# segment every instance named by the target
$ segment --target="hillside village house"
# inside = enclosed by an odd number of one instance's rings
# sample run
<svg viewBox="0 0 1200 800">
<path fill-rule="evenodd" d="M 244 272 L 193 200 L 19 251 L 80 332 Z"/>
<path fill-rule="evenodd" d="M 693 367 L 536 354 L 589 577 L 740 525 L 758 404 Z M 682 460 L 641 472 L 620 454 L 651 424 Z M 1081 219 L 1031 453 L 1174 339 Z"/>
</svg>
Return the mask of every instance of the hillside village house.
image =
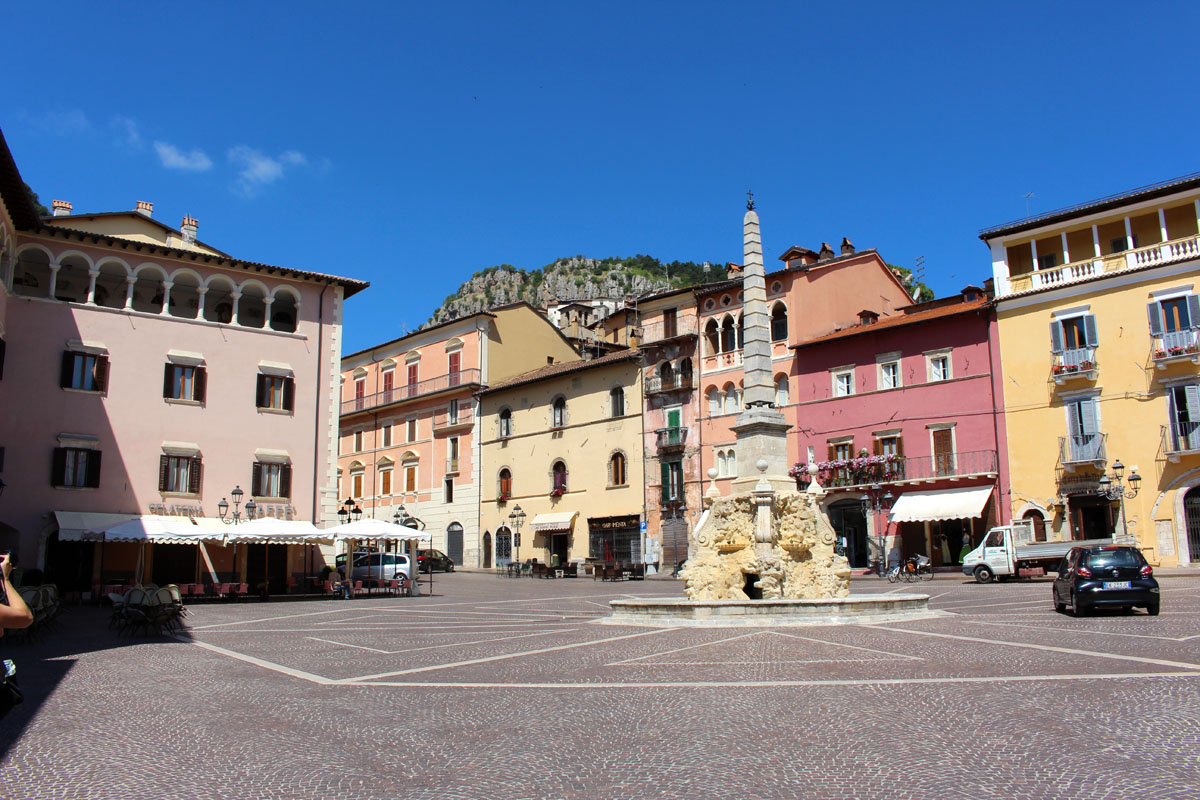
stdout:
<svg viewBox="0 0 1200 800">
<path fill-rule="evenodd" d="M 543 569 L 578 570 L 578 574 L 596 566 L 640 571 L 645 544 L 641 528 L 644 494 L 642 447 L 642 408 L 641 353 L 632 349 L 592 359 L 547 365 L 479 391 L 482 482 L 479 525 L 494 538 L 496 566 L 536 559 Z"/>
<path fill-rule="evenodd" d="M 70 202 L 54 201 L 54 217 L 37 217 L 6 143 L 0 138 L 0 450 L 0 540 L 19 551 L 24 566 L 41 568 L 65 591 L 90 591 L 95 585 L 140 577 L 157 582 L 194 580 L 206 558 L 225 581 L 270 574 L 274 590 L 289 577 L 312 568 L 314 553 L 303 547 L 271 547 L 256 545 L 234 547 L 163 544 L 99 543 L 90 531 L 118 521 L 157 516 L 198 519 L 221 529 L 217 505 L 238 487 L 267 516 L 320 523 L 336 520 L 337 376 L 344 299 L 368 286 L 362 281 L 237 259 L 197 239 L 198 220 L 186 216 L 178 229 L 154 219 L 152 203 L 139 202 L 133 211 L 73 214 Z"/>
<path fill-rule="evenodd" d="M 936 567 L 956 564 L 965 541 L 977 545 L 990 526 L 1006 521 L 1008 509 L 998 493 L 1006 484 L 1002 420 L 996 413 L 1003 389 L 995 359 L 999 351 L 994 315 L 982 288 L 966 287 L 959 295 L 904 307 L 887 316 L 863 309 L 856 325 L 795 344 L 794 402 L 788 409 L 802 464 L 797 477 L 806 486 L 808 461 L 819 465 L 818 481 L 827 491 L 824 506 L 852 568 L 864 568 L 886 556 L 928 554 Z"/>
<path fill-rule="evenodd" d="M 979 236 L 991 249 L 1005 393 L 1012 517 L 1032 519 L 1039 536 L 1069 540 L 1111 535 L 1137 544 L 1153 564 L 1176 565 L 1200 564 L 1200 306 L 1200 176 L 1196 174 L 984 230 Z M 1133 473 L 1141 479 L 1136 497 L 1131 497 Z M 1124 498 L 1115 491 L 1118 476 L 1124 484 Z"/>
<path fill-rule="evenodd" d="M 400 510 L 421 520 L 433 546 L 446 552 L 458 566 L 490 567 L 492 542 L 482 534 L 479 517 L 481 475 L 479 457 L 480 420 L 473 392 L 543 365 L 580 359 L 568 340 L 536 310 L 522 302 L 438 324 L 348 355 L 341 361 L 340 445 L 338 463 L 338 496 L 355 501 L 366 516 L 393 522 Z"/>
</svg>

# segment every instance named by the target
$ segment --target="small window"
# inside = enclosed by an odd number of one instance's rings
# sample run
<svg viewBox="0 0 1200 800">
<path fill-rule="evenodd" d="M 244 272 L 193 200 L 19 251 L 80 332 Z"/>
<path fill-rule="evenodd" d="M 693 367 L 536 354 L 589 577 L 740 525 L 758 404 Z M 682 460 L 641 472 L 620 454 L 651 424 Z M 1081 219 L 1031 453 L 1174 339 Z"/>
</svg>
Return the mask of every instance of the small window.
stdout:
<svg viewBox="0 0 1200 800">
<path fill-rule="evenodd" d="M 553 464 L 552 471 L 552 490 L 557 494 L 561 494 L 565 492 L 567 488 L 567 469 L 565 463 L 561 461 L 557 461 Z"/>
<path fill-rule="evenodd" d="M 771 317 L 771 337 L 773 341 L 786 341 L 788 334 L 788 326 L 787 311 L 785 305 L 781 302 L 775 304 L 772 310 Z"/>
<path fill-rule="evenodd" d="M 411 443 L 417 441 L 418 437 L 417 422 L 416 417 L 406 420 L 406 433 L 407 437 L 406 441 Z"/>
<path fill-rule="evenodd" d="M 715 416 L 721 414 L 721 393 L 714 387 L 709 389 L 707 395 L 709 416 Z"/>
<path fill-rule="evenodd" d="M 201 490 L 202 464 L 201 459 L 196 456 L 184 456 L 162 455 L 160 459 L 159 492 L 199 494 Z"/>
<path fill-rule="evenodd" d="M 626 463 L 625 456 L 621 453 L 615 453 L 611 456 L 609 467 L 610 486 L 623 486 L 627 484 Z"/>
<path fill-rule="evenodd" d="M 454 485 L 452 477 L 445 477 L 443 487 L 443 503 L 452 503 L 454 499 Z"/>
<path fill-rule="evenodd" d="M 789 383 L 787 375 L 781 375 L 776 376 L 775 397 L 775 403 L 777 407 L 781 408 L 789 404 Z"/>
<path fill-rule="evenodd" d="M 1051 253 L 1047 254 L 1041 255 L 1038 258 L 1038 270 L 1051 270 L 1058 266 L 1058 255 L 1055 253 Z"/>
<path fill-rule="evenodd" d="M 294 378 L 268 374 L 259 374 L 257 378 L 256 397 L 256 407 L 260 409 L 270 409 L 290 412 L 294 410 Z"/>
<path fill-rule="evenodd" d="M 947 353 L 946 355 L 933 355 L 928 357 L 928 381 L 935 382 L 949 380 L 951 377 L 951 366 L 950 357 Z"/>
<path fill-rule="evenodd" d="M 512 494 L 512 476 L 511 472 L 507 467 L 500 470 L 498 477 L 498 491 L 499 499 L 504 500 L 511 498 Z"/>
<path fill-rule="evenodd" d="M 269 462 L 255 462 L 252 467 L 251 486 L 251 494 L 256 497 L 285 498 L 290 498 L 292 468 L 289 464 Z"/>
<path fill-rule="evenodd" d="M 101 455 L 100 451 L 91 449 L 62 447 L 55 449 L 53 454 L 51 484 L 56 487 L 81 488 L 99 488 Z"/>
<path fill-rule="evenodd" d="M 900 367 L 899 362 L 889 362 L 881 363 L 879 367 L 879 390 L 885 390 L 899 388 L 901 384 L 900 381 Z"/>
<path fill-rule="evenodd" d="M 563 428 L 566 424 L 566 400 L 561 396 L 554 398 L 552 406 L 552 419 L 551 424 L 553 428 Z"/>
<path fill-rule="evenodd" d="M 392 447 L 392 431 L 393 427 L 391 423 L 382 425 L 382 433 L 381 438 L 383 447 Z"/>
<path fill-rule="evenodd" d="M 624 416 L 625 412 L 625 395 L 622 387 L 614 387 L 610 392 L 610 414 L 613 418 Z"/>
<path fill-rule="evenodd" d="M 169 362 L 165 365 L 164 376 L 163 395 L 164 399 L 200 402 L 205 400 L 206 371 L 204 367 L 179 364 Z"/>
<path fill-rule="evenodd" d="M 449 400 L 447 414 L 448 423 L 452 425 L 457 423 L 459 418 L 459 409 L 460 407 L 459 400 L 457 398 Z"/>
<path fill-rule="evenodd" d="M 417 465 L 414 461 L 404 464 L 404 491 L 411 494 L 417 492 Z"/>
<path fill-rule="evenodd" d="M 106 382 L 108 370 L 108 355 L 69 351 L 63 353 L 60 380 L 60 387 L 101 393 L 106 390 Z"/>
<path fill-rule="evenodd" d="M 853 376 L 854 378 L 853 370 L 844 370 L 833 373 L 833 389 L 835 397 L 842 397 L 852 395 L 854 389 Z"/>
<path fill-rule="evenodd" d="M 392 478 L 393 470 L 390 468 L 380 468 L 380 493 L 384 496 L 390 496 L 392 493 Z"/>
<path fill-rule="evenodd" d="M 504 407 L 499 414 L 499 427 L 498 434 L 499 438 L 504 439 L 511 437 L 512 433 L 512 413 L 510 409 Z"/>
<path fill-rule="evenodd" d="M 363 451 L 363 430 L 356 430 L 353 435 L 354 439 L 354 447 L 353 452 L 359 453 Z"/>
<path fill-rule="evenodd" d="M 364 475 L 362 471 L 352 473 L 351 478 L 351 497 L 356 498 L 363 498 L 363 485 Z"/>
</svg>

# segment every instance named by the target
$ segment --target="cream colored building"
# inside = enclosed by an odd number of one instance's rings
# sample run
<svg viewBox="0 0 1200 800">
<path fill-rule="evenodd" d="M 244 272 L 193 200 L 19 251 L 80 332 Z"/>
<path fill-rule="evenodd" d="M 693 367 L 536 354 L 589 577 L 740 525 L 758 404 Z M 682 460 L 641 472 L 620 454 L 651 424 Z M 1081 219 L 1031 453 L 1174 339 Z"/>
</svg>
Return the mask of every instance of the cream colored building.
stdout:
<svg viewBox="0 0 1200 800">
<path fill-rule="evenodd" d="M 605 563 L 627 566 L 642 563 L 644 505 L 641 356 L 635 349 L 585 361 L 550 364 L 478 392 L 481 476 L 479 523 L 485 547 L 494 540 L 496 566 L 532 558 L 549 565 Z M 524 516 L 520 529 L 515 524 L 518 505 Z"/>
</svg>

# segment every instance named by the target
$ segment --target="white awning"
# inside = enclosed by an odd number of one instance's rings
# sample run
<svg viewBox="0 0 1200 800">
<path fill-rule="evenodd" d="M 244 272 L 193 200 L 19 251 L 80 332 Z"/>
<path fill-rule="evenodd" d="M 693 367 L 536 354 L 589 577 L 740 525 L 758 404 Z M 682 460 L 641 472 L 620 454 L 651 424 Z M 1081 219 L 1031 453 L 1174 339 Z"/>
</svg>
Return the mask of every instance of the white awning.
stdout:
<svg viewBox="0 0 1200 800">
<path fill-rule="evenodd" d="M 570 531 L 577 511 L 540 514 L 535 516 L 532 522 L 532 531 L 539 532 Z"/>
<path fill-rule="evenodd" d="M 358 541 L 418 541 L 430 539 L 429 534 L 415 528 L 404 526 L 378 519 L 366 518 L 325 529 L 323 532 L 339 541 L 353 540 Z"/>
<path fill-rule="evenodd" d="M 101 530 L 88 532 L 101 532 L 105 542 L 137 542 L 198 544 L 202 539 L 219 540 L 219 536 L 195 524 L 191 518 L 183 517 L 149 515 L 142 516 L 113 525 L 106 526 Z"/>
<path fill-rule="evenodd" d="M 140 515 L 89 512 L 55 511 L 54 514 L 59 527 L 59 541 L 100 541 L 103 537 L 98 533 L 89 533 L 114 525 L 138 518 Z"/>
<path fill-rule="evenodd" d="M 332 532 L 316 528 L 310 521 L 286 520 L 264 517 L 230 527 L 226 541 L 230 543 L 301 544 L 331 544 L 334 538 Z"/>
<path fill-rule="evenodd" d="M 993 491 L 993 486 L 983 486 L 924 492 L 908 492 L 901 495 L 891 510 L 890 522 L 909 522 L 966 519 L 980 517 Z"/>
</svg>

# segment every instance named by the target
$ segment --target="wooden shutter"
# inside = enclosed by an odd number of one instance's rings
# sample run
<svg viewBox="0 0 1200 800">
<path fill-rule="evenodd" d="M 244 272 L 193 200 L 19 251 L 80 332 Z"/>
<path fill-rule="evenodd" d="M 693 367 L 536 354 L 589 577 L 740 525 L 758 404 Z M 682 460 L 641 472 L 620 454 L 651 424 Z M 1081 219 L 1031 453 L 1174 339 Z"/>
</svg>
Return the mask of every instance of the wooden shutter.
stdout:
<svg viewBox="0 0 1200 800">
<path fill-rule="evenodd" d="M 6 343 L 4 339 L 0 338 L 0 380 L 3 380 L 4 365 L 6 352 Z"/>
<path fill-rule="evenodd" d="M 1086 342 L 1084 343 L 1089 347 L 1094 347 L 1098 345 L 1098 335 L 1095 315 L 1089 314 L 1083 317 L 1083 323 Z"/>
<path fill-rule="evenodd" d="M 52 462 L 52 469 L 50 482 L 52 486 L 60 486 L 64 483 L 67 450 L 66 452 L 66 448 L 57 447 L 53 449 Z"/>
<path fill-rule="evenodd" d="M 660 462 L 661 472 L 661 495 L 663 500 L 670 500 L 674 499 L 671 494 L 670 477 L 670 463 L 664 460 Z"/>
<path fill-rule="evenodd" d="M 294 378 L 288 377 L 283 380 L 283 408 L 288 411 L 294 411 Z"/>
<path fill-rule="evenodd" d="M 1050 325 L 1052 348 L 1052 352 L 1056 353 L 1061 352 L 1064 348 L 1064 339 L 1063 326 L 1060 321 L 1053 321 Z"/>
<path fill-rule="evenodd" d="M 252 464 L 251 496 L 262 496 L 262 463 L 257 461 Z"/>
<path fill-rule="evenodd" d="M 882 445 L 882 440 L 879 438 L 874 438 L 873 443 L 873 455 L 877 456 L 882 454 L 883 450 Z"/>
<path fill-rule="evenodd" d="M 1187 307 L 1189 316 L 1189 327 L 1193 329 L 1200 327 L 1200 296 L 1193 294 L 1189 294 L 1186 298 Z"/>
<path fill-rule="evenodd" d="M 97 450 L 92 450 L 87 452 L 85 486 L 92 488 L 98 488 L 100 484 L 101 451 Z"/>
<path fill-rule="evenodd" d="M 257 408 L 266 408 L 266 386 L 267 376 L 260 373 L 256 377 L 256 398 L 255 402 Z"/>
<path fill-rule="evenodd" d="M 97 355 L 95 364 L 94 375 L 95 390 L 99 392 L 105 392 L 107 387 L 107 382 L 109 362 L 107 355 Z"/>
<path fill-rule="evenodd" d="M 1147 307 L 1150 331 L 1153 336 L 1161 336 L 1163 332 L 1163 319 L 1160 304 L 1157 302 L 1151 302 Z"/>
<path fill-rule="evenodd" d="M 191 463 L 189 471 L 188 492 L 192 494 L 199 494 L 201 490 L 203 465 L 201 458 L 197 457 L 191 459 Z"/>
<path fill-rule="evenodd" d="M 836 449 L 834 444 L 830 443 L 828 445 L 828 459 L 826 460 L 832 461 L 836 460 Z"/>
<path fill-rule="evenodd" d="M 904 453 L 903 443 L 903 439 L 900 435 L 896 439 L 896 448 L 897 456 L 903 457 Z"/>
<path fill-rule="evenodd" d="M 169 456 L 165 455 L 161 455 L 160 458 L 159 481 L 159 492 L 167 492 L 169 471 Z"/>
<path fill-rule="evenodd" d="M 72 388 L 72 382 L 75 354 L 70 351 L 64 351 L 62 357 L 60 373 L 60 387 L 65 388 Z"/>
<path fill-rule="evenodd" d="M 167 362 L 164 367 L 163 390 L 163 397 L 167 399 L 174 399 L 174 366 L 171 362 Z"/>
<path fill-rule="evenodd" d="M 1097 433 L 1096 409 L 1095 401 L 1090 399 L 1080 401 L 1079 405 L 1081 430 L 1084 435 L 1093 435 Z"/>
<path fill-rule="evenodd" d="M 193 386 L 194 400 L 202 403 L 206 401 L 206 367 L 197 367 L 194 369 Z"/>
</svg>

